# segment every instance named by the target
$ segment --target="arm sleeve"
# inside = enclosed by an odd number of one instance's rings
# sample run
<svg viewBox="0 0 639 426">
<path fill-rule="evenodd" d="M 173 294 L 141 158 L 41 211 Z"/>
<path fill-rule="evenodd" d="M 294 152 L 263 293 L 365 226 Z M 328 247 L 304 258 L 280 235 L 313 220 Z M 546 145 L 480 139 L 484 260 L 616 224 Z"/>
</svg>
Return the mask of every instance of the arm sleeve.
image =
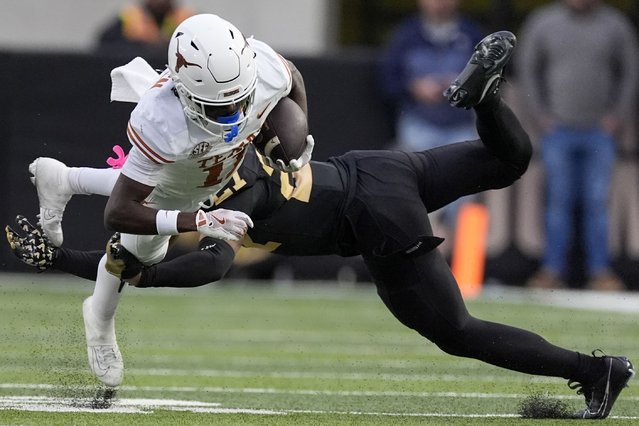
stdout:
<svg viewBox="0 0 639 426">
<path fill-rule="evenodd" d="M 56 258 L 53 269 L 68 273 L 88 280 L 95 281 L 97 276 L 97 270 L 100 260 L 105 254 L 105 250 L 87 251 L 83 251 L 64 248 L 61 247 L 57 249 Z"/>
<path fill-rule="evenodd" d="M 235 255 L 234 251 L 231 246 L 222 240 L 209 237 L 204 237 L 199 244 L 200 250 L 185 254 L 169 261 L 160 263 L 143 269 L 140 281 L 137 286 L 141 288 L 152 287 L 170 287 L 183 288 L 196 287 L 220 280 L 228 271 L 232 265 Z"/>
<path fill-rule="evenodd" d="M 157 186 L 158 182 L 158 174 L 162 166 L 150 162 L 135 146 L 130 149 L 126 162 L 121 170 L 121 173 L 130 178 L 145 185 L 153 187 Z"/>
<path fill-rule="evenodd" d="M 267 90 L 277 94 L 279 99 L 288 95 L 292 87 L 292 74 L 287 61 L 267 44 L 256 39 L 250 38 L 248 43 L 257 56 L 258 66 L 259 84 Z"/>
<path fill-rule="evenodd" d="M 162 124 L 147 117 L 148 113 L 145 113 L 145 107 L 148 108 L 148 100 L 144 105 L 140 104 L 134 109 L 127 127 L 127 136 L 132 147 L 126 162 L 122 168 L 121 173 L 134 180 L 148 186 L 156 186 L 159 179 L 158 175 L 163 166 L 176 162 L 174 156 L 170 151 L 171 141 L 166 131 L 162 131 Z"/>
</svg>

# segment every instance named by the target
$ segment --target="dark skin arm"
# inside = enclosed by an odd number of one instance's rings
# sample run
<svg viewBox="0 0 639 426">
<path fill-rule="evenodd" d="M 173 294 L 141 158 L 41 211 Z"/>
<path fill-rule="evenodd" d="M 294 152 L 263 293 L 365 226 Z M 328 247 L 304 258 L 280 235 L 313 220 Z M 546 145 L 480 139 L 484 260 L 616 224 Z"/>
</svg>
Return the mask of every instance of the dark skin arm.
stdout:
<svg viewBox="0 0 639 426">
<path fill-rule="evenodd" d="M 153 191 L 154 187 L 144 185 L 124 175 L 120 174 L 105 208 L 104 217 L 104 224 L 107 229 L 124 233 L 142 235 L 157 235 L 156 218 L 157 210 L 147 207 L 142 204 L 146 197 Z M 178 232 L 196 231 L 196 213 L 181 212 L 178 216 Z"/>
<path fill-rule="evenodd" d="M 288 97 L 297 103 L 304 112 L 308 118 L 308 113 L 307 98 L 305 86 L 303 78 L 301 74 L 297 68 L 292 62 L 287 60 L 288 65 L 292 75 L 292 87 Z"/>
</svg>

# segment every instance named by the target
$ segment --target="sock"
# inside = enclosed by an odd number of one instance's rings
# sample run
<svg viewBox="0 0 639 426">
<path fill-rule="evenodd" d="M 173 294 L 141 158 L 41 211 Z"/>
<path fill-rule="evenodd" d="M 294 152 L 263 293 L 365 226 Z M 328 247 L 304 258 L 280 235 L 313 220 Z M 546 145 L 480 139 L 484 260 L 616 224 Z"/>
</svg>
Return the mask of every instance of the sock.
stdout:
<svg viewBox="0 0 639 426">
<path fill-rule="evenodd" d="M 120 171 L 112 168 L 103 168 L 103 169 L 83 167 L 70 167 L 68 177 L 70 187 L 74 194 L 110 196 L 112 190 L 115 183 L 119 176 Z"/>
<path fill-rule="evenodd" d="M 106 263 L 106 253 L 100 261 L 97 270 L 97 277 L 93 295 L 91 301 L 93 314 L 99 319 L 105 321 L 112 319 L 115 315 L 116 309 L 122 294 L 120 290 L 120 280 L 108 272 L 105 267 Z"/>
<path fill-rule="evenodd" d="M 577 352 L 579 359 L 578 364 L 570 379 L 582 383 L 591 383 L 598 379 L 602 375 L 604 367 L 603 358 L 592 356 Z"/>
</svg>

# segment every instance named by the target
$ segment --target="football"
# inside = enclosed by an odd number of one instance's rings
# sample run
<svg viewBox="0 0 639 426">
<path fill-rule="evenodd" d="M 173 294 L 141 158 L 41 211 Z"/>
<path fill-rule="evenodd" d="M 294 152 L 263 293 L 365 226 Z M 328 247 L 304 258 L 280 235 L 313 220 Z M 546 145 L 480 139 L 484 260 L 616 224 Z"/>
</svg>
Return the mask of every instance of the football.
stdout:
<svg viewBox="0 0 639 426">
<path fill-rule="evenodd" d="M 272 161 L 282 160 L 286 165 L 292 160 L 297 159 L 301 156 L 306 146 L 306 138 L 308 134 L 308 125 L 306 115 L 299 105 L 289 98 L 284 96 L 277 104 L 270 113 L 262 127 L 260 133 L 253 142 L 258 152 L 263 155 L 268 156 Z"/>
</svg>

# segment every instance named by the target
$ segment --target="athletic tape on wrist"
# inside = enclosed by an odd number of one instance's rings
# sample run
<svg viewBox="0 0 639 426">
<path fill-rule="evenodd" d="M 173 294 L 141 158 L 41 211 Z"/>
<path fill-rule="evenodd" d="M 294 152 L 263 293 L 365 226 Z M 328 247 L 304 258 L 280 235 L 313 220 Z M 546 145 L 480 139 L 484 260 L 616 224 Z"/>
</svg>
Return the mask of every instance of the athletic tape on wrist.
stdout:
<svg viewBox="0 0 639 426">
<path fill-rule="evenodd" d="M 178 210 L 159 210 L 156 215 L 156 226 L 158 235 L 175 235 L 179 234 L 177 223 L 177 218 L 180 211 Z"/>
</svg>

